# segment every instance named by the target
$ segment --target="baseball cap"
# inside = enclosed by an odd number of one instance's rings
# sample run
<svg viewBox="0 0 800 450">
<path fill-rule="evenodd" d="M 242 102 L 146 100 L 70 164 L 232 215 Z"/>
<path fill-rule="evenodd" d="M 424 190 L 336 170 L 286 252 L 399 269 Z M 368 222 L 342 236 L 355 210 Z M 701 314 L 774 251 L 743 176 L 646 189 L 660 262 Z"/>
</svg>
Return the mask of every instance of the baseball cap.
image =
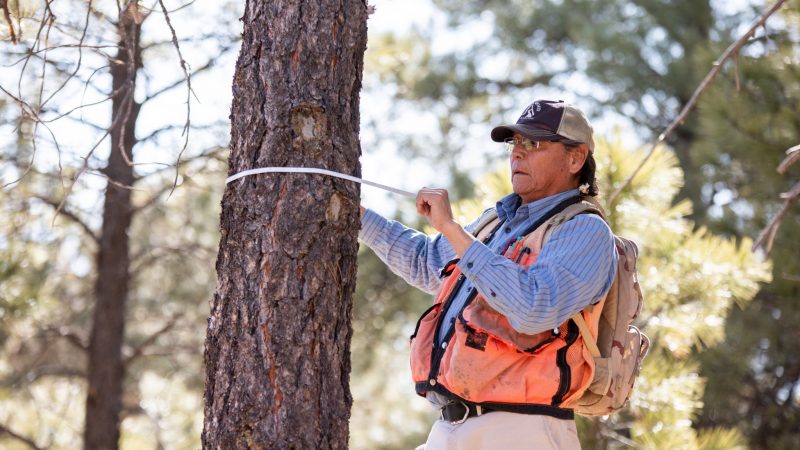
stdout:
<svg viewBox="0 0 800 450">
<path fill-rule="evenodd" d="M 575 106 L 560 100 L 555 101 L 549 100 L 536 100 L 525 109 L 515 124 L 497 126 L 491 130 L 491 139 L 496 142 L 503 142 L 517 133 L 533 141 L 557 141 L 564 138 L 587 144 L 590 151 L 594 151 L 593 129 L 583 112 Z"/>
</svg>

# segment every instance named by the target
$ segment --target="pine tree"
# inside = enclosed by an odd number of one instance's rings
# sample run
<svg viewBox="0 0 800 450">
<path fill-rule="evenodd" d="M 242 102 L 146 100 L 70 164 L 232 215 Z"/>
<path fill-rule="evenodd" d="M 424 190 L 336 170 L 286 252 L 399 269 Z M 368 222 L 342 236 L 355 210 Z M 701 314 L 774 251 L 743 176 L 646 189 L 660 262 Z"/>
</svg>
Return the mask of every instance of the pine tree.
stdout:
<svg viewBox="0 0 800 450">
<path fill-rule="evenodd" d="M 271 175 L 246 178 L 228 185 L 222 201 L 221 238 L 217 263 L 218 283 L 212 302 L 205 351 L 206 376 L 203 448 L 282 448 L 346 449 L 351 401 L 349 385 L 352 293 L 355 287 L 359 190 L 353 183 L 320 176 Z M 367 5 L 362 1 L 350 0 L 337 4 L 316 4 L 300 1 L 273 3 L 249 1 L 245 9 L 243 42 L 233 82 L 232 128 L 230 173 L 261 166 L 289 166 L 320 167 L 359 176 L 359 97 L 366 40 Z"/>
</svg>

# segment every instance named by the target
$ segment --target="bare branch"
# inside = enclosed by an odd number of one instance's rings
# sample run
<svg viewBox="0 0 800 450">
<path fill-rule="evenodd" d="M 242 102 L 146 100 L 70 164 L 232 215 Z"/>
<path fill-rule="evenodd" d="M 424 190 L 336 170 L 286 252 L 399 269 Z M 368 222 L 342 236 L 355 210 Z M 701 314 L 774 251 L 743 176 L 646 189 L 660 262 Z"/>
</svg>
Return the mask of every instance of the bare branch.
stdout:
<svg viewBox="0 0 800 450">
<path fill-rule="evenodd" d="M 36 121 L 36 123 L 41 123 L 37 111 L 25 101 L 12 94 L 0 85 L 0 90 L 6 94 L 19 104 L 21 111 L 21 119 L 25 119 L 29 117 Z M 32 170 L 36 155 L 37 150 L 36 143 L 36 139 L 32 139 L 32 149 L 33 149 L 30 161 L 28 165 L 21 175 L 16 179 L 9 182 L 1 186 L 0 188 L 5 188 L 19 182 Z M 60 148 L 53 132 L 44 122 L 43 125 L 50 134 L 54 141 L 54 144 L 60 155 Z"/>
<path fill-rule="evenodd" d="M 89 2 L 88 7 L 92 15 L 96 18 L 104 22 L 109 25 L 116 26 L 116 24 L 114 20 L 106 15 L 102 11 L 98 10 Z"/>
<path fill-rule="evenodd" d="M 82 174 L 88 170 L 89 160 L 102 142 L 110 135 L 110 131 L 115 127 L 120 119 L 127 119 L 126 115 L 121 116 L 117 116 L 101 138 L 95 143 L 86 156 L 82 157 L 84 161 L 80 168 L 72 179 L 72 183 L 67 187 L 60 205 L 56 209 L 56 215 L 65 204 L 75 185 Z M 132 102 L 133 94 L 131 90 L 128 90 L 124 99 L 123 100 L 123 104 L 128 98 Z M 110 183 L 119 184 L 107 176 L 106 177 Z"/>
<path fill-rule="evenodd" d="M 782 275 L 783 279 L 790 281 L 796 282 L 800 282 L 800 275 L 794 275 L 784 272 Z"/>
<path fill-rule="evenodd" d="M 56 217 L 59 212 L 65 205 L 67 200 L 79 178 L 88 168 L 89 161 L 95 151 L 110 133 L 110 131 L 106 131 L 103 135 L 94 145 L 86 156 L 82 157 L 83 163 L 78 171 L 73 178 L 71 184 L 65 189 L 64 196 L 60 204 L 56 208 Z M 55 221 L 55 215 L 53 220 Z"/>
<path fill-rule="evenodd" d="M 614 191 L 609 198 L 608 204 L 612 204 L 618 195 L 631 184 L 632 180 L 636 177 L 646 163 L 652 156 L 657 148 L 678 126 L 682 124 L 688 114 L 693 108 L 702 94 L 721 70 L 725 62 L 733 56 L 737 54 L 753 34 L 757 28 L 763 26 L 768 18 L 782 7 L 786 2 L 786 0 L 778 0 L 742 34 L 740 38 L 733 42 L 725 51 L 719 59 L 714 62 L 712 68 L 701 83 L 696 89 L 691 97 L 679 114 L 659 136 L 650 148 L 647 154 L 632 173 L 619 188 Z"/>
<path fill-rule="evenodd" d="M 77 75 L 72 76 L 72 78 L 78 80 L 84 87 L 84 92 L 90 87 L 96 92 L 102 95 L 108 95 L 107 92 L 92 83 L 92 79 L 97 73 L 110 67 L 110 65 L 104 65 L 96 68 L 86 80 Z M 50 65 L 56 72 L 62 75 L 70 76 L 71 71 L 66 68 L 61 66 L 58 61 L 48 60 L 43 62 Z M 37 55 L 30 56 L 41 60 L 41 56 Z M 23 57 L 18 62 L 24 61 L 27 57 Z M 108 57 L 110 61 L 112 58 Z"/>
<path fill-rule="evenodd" d="M 143 104 L 162 94 L 182 85 L 187 80 L 186 76 L 166 86 L 161 88 L 154 92 L 148 95 L 141 103 Z M 212 68 L 216 65 L 217 59 L 210 58 L 204 65 L 197 69 L 192 72 L 188 77 L 195 76 L 198 74 L 208 70 Z M 224 49 L 227 50 L 227 47 Z"/>
<path fill-rule="evenodd" d="M 179 319 L 183 317 L 184 313 L 179 313 L 170 318 L 170 319 L 167 323 L 137 346 L 133 348 L 132 353 L 125 359 L 124 364 L 126 367 L 143 355 L 145 349 L 150 346 L 161 336 L 173 328 Z"/>
<path fill-rule="evenodd" d="M 17 45 L 17 39 L 14 28 L 13 22 L 10 15 L 10 11 L 8 5 L 7 0 L 0 0 L 0 9 L 2 9 L 4 13 L 4 17 L 7 25 L 9 29 L 10 37 L 12 44 Z"/>
<path fill-rule="evenodd" d="M 228 151 L 228 147 L 214 146 L 209 149 L 185 160 L 180 161 L 178 168 L 186 165 L 194 161 L 205 158 L 218 159 L 224 151 Z M 164 164 L 164 168 L 156 170 L 145 175 L 139 177 L 133 182 L 136 183 L 146 178 L 150 178 L 154 176 L 175 168 L 176 166 Z M 156 195 L 162 195 L 165 191 L 160 190 Z M 142 208 L 138 207 L 137 210 Z"/>
<path fill-rule="evenodd" d="M 785 199 L 784 203 L 780 211 L 776 214 L 765 228 L 759 234 L 751 249 L 755 251 L 760 247 L 764 248 L 768 256 L 771 251 L 776 234 L 784 217 L 788 212 L 791 207 L 800 197 L 800 181 L 794 185 L 790 191 L 780 194 L 781 198 Z"/>
<path fill-rule="evenodd" d="M 77 122 L 82 125 L 88 126 L 96 131 L 101 132 L 106 132 L 107 128 L 88 121 L 82 117 L 78 118 L 78 117 L 67 116 L 64 118 Z"/>
<path fill-rule="evenodd" d="M 101 170 L 97 170 L 87 169 L 86 172 L 88 174 L 93 175 L 104 178 L 106 182 L 122 189 L 134 191 L 143 191 L 142 189 L 138 189 L 133 186 L 127 185 L 112 179 L 105 173 Z"/>
<path fill-rule="evenodd" d="M 74 70 L 62 83 L 56 90 L 52 92 L 48 98 L 42 102 L 40 101 L 40 108 L 42 107 L 55 97 L 79 71 L 82 63 L 83 51 L 83 45 L 89 25 L 92 0 L 89 0 L 85 18 L 85 20 L 81 36 L 77 44 L 78 48 L 78 60 Z M 44 65 L 43 68 L 41 88 L 43 89 L 44 85 Z M 46 51 L 44 59 L 46 60 Z M 41 101 L 41 92 L 40 94 L 40 99 Z"/>
<path fill-rule="evenodd" d="M 800 182 L 798 182 L 787 192 L 780 194 L 779 197 L 784 199 L 784 203 L 780 211 L 773 217 L 769 223 L 759 234 L 752 247 L 752 251 L 756 251 L 757 248 L 762 247 L 768 255 L 770 254 L 776 235 L 784 217 L 793 204 L 800 198 Z M 786 150 L 787 157 L 778 165 L 777 172 L 781 174 L 785 174 L 789 167 L 800 159 L 800 145 L 796 145 Z"/>
<path fill-rule="evenodd" d="M 31 439 L 21 435 L 15 432 L 3 424 L 0 424 L 0 436 L 5 434 L 27 445 L 31 448 L 37 450 L 42 450 L 42 448 L 40 447 Z"/>
<path fill-rule="evenodd" d="M 796 145 L 786 150 L 787 157 L 781 162 L 777 169 L 778 173 L 785 174 L 789 167 L 800 159 L 800 145 Z"/>
<path fill-rule="evenodd" d="M 191 77 L 188 71 L 186 63 L 182 55 L 174 27 L 172 26 L 168 12 L 162 0 L 158 0 L 164 15 L 167 24 L 171 32 L 173 43 L 179 56 L 180 64 L 185 76 L 187 83 L 187 99 L 186 103 L 187 107 L 186 123 L 183 132 L 185 135 L 184 145 L 179 152 L 176 162 L 176 168 L 172 191 L 170 192 L 170 196 L 177 186 L 179 174 L 180 158 L 188 146 L 190 123 L 190 102 L 192 94 L 197 98 L 192 89 L 191 84 Z"/>
<path fill-rule="evenodd" d="M 48 326 L 42 330 L 44 333 L 48 333 L 63 338 L 73 345 L 79 349 L 83 351 L 88 351 L 88 344 L 85 343 L 84 339 L 80 336 L 71 331 L 65 326 L 59 327 L 52 326 Z"/>
<path fill-rule="evenodd" d="M 90 49 L 95 49 L 116 48 L 116 45 L 88 45 L 77 43 L 73 44 L 62 44 L 43 48 L 36 50 L 29 49 L 24 52 L 26 53 L 19 52 L 9 53 L 12 55 L 25 55 L 10 63 L 0 65 L 2 67 L 12 67 L 24 62 L 27 58 L 34 57 L 38 57 L 40 53 L 45 53 L 53 50 L 69 48 Z M 105 56 L 107 54 L 101 54 Z"/>
<path fill-rule="evenodd" d="M 137 277 L 143 269 L 151 266 L 158 261 L 169 256 L 177 256 L 181 259 L 214 257 L 215 250 L 199 244 L 185 244 L 179 247 L 170 247 L 164 246 L 148 248 L 134 255 L 131 259 L 132 263 L 132 267 L 130 271 L 132 277 Z"/>
<path fill-rule="evenodd" d="M 179 6 L 172 10 L 166 11 L 171 14 L 172 13 L 177 12 L 190 6 L 194 4 L 196 0 L 191 0 L 184 4 Z M 145 9 L 149 10 L 149 11 L 153 12 L 156 10 L 153 8 L 149 8 L 145 7 Z"/>
<path fill-rule="evenodd" d="M 156 137 L 162 133 L 172 131 L 183 127 L 183 125 L 170 124 L 161 127 L 154 130 L 147 135 L 141 138 L 137 138 L 137 142 L 145 142 L 150 140 Z M 211 124 L 197 125 L 193 126 L 193 129 L 197 131 L 200 130 L 206 130 L 211 129 L 222 126 L 224 122 L 209 123 Z"/>
<path fill-rule="evenodd" d="M 81 227 L 85 233 L 96 243 L 99 245 L 99 238 L 91 227 L 74 213 L 70 211 L 65 207 L 58 209 L 60 202 L 40 195 L 35 195 L 32 197 L 39 200 L 57 210 L 57 213 L 63 216 Z"/>
<path fill-rule="evenodd" d="M 192 43 L 201 42 L 210 39 L 214 39 L 217 43 L 223 39 L 231 39 L 231 37 L 223 35 L 217 31 L 209 33 L 205 33 L 185 38 L 178 39 L 178 43 Z M 142 46 L 142 50 L 145 51 L 168 44 L 172 46 L 175 45 L 171 39 L 169 40 L 148 42 L 148 43 Z M 241 38 L 239 37 L 233 37 L 233 42 L 230 42 L 228 46 L 233 46 L 235 43 L 240 42 Z"/>
<path fill-rule="evenodd" d="M 49 365 L 43 365 L 34 367 L 25 374 L 24 378 L 27 383 L 33 383 L 45 377 L 74 378 L 86 378 L 86 373 L 81 370 L 62 366 L 62 365 L 53 364 Z"/>
</svg>

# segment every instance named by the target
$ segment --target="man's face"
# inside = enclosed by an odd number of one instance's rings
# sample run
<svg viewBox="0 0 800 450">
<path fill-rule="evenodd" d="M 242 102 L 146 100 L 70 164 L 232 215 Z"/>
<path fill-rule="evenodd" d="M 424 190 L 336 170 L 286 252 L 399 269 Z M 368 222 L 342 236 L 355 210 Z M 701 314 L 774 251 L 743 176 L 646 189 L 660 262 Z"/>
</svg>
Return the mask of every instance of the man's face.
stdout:
<svg viewBox="0 0 800 450">
<path fill-rule="evenodd" d="M 522 198 L 523 203 L 528 203 L 561 192 L 577 187 L 577 174 L 582 166 L 585 159 L 585 153 L 578 149 L 568 152 L 562 143 L 556 142 L 540 141 L 537 148 L 519 144 L 515 145 L 510 155 L 511 177 L 514 192 Z M 514 137 L 517 142 L 522 142 L 525 138 L 515 133 Z"/>
</svg>

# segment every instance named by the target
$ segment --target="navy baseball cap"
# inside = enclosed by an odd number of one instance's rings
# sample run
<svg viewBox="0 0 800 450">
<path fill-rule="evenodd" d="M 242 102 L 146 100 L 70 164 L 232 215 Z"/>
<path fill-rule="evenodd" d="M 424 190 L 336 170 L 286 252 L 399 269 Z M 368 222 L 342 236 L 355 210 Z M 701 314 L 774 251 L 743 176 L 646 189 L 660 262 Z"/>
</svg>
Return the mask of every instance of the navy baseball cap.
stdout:
<svg viewBox="0 0 800 450">
<path fill-rule="evenodd" d="M 533 141 L 557 141 L 567 139 L 586 144 L 590 151 L 594 151 L 593 129 L 583 112 L 575 106 L 560 100 L 556 101 L 548 100 L 537 100 L 526 108 L 515 124 L 497 126 L 491 132 L 491 139 L 496 142 L 503 142 L 517 133 Z"/>
</svg>

